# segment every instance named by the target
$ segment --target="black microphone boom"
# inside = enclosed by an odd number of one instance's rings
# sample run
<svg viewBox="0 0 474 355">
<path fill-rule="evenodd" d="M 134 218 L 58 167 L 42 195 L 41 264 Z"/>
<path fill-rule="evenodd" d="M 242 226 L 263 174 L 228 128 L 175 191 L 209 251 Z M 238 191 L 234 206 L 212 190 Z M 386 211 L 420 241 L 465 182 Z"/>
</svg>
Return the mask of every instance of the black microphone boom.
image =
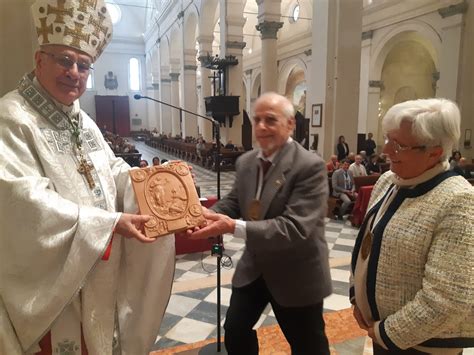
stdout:
<svg viewBox="0 0 474 355">
<path fill-rule="evenodd" d="M 138 94 L 135 94 L 134 97 L 134 99 L 138 100 L 142 98 L 142 96 Z"/>
</svg>

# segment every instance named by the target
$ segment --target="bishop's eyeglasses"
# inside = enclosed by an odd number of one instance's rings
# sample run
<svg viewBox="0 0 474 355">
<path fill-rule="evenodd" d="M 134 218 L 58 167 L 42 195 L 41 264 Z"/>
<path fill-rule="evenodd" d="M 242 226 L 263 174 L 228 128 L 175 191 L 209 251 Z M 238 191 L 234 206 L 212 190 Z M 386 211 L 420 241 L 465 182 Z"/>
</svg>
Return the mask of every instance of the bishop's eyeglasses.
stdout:
<svg viewBox="0 0 474 355">
<path fill-rule="evenodd" d="M 81 60 L 77 61 L 74 60 L 67 55 L 57 54 L 50 53 L 45 51 L 39 51 L 43 54 L 45 54 L 51 57 L 58 64 L 64 68 L 69 70 L 70 69 L 76 64 L 79 72 L 84 73 L 88 72 L 88 71 L 93 69 L 92 64 L 91 62 Z"/>
<path fill-rule="evenodd" d="M 385 135 L 384 138 L 384 144 L 389 147 L 393 150 L 395 154 L 399 154 L 400 152 L 412 150 L 423 150 L 427 148 L 427 146 L 425 145 L 411 146 L 403 146 L 394 140 L 392 140 Z"/>
</svg>

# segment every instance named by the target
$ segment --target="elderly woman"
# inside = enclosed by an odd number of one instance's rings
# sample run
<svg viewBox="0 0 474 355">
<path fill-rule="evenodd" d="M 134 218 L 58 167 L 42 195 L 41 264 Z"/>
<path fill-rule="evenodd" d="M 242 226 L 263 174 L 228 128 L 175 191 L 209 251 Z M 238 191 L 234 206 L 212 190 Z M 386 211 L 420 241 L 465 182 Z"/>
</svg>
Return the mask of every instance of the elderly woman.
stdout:
<svg viewBox="0 0 474 355">
<path fill-rule="evenodd" d="M 406 102 L 393 106 L 384 117 L 382 126 L 386 139 L 383 151 L 390 159 L 390 170 L 381 176 L 374 188 L 368 210 L 356 241 L 352 257 L 350 297 L 354 307 L 354 315 L 360 327 L 366 330 L 373 341 L 375 354 L 460 354 L 463 347 L 474 347 L 474 189 L 466 180 L 449 170 L 448 155 L 460 138 L 460 116 L 458 108 L 453 102 L 443 99 L 425 99 Z"/>
</svg>

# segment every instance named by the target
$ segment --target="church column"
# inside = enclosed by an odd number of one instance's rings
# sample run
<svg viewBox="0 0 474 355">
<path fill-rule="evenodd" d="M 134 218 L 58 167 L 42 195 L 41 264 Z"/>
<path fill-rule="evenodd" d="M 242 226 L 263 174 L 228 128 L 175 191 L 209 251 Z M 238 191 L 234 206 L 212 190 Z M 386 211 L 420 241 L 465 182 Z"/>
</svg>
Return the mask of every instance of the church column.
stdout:
<svg viewBox="0 0 474 355">
<path fill-rule="evenodd" d="M 373 32 L 374 31 L 367 31 L 362 33 L 362 42 L 361 57 L 360 76 L 359 99 L 358 128 L 358 133 L 367 133 L 369 132 L 376 133 L 369 129 L 369 125 L 372 125 L 371 120 L 377 120 L 377 116 L 369 116 L 368 113 L 369 80 L 370 64 L 370 56 Z"/>
<path fill-rule="evenodd" d="M 251 102 L 252 98 L 251 97 L 252 89 L 251 84 L 252 86 L 252 69 L 249 69 L 245 71 L 245 77 L 247 90 L 246 91 L 246 105 L 245 109 L 250 117 L 251 114 Z"/>
<path fill-rule="evenodd" d="M 280 22 L 280 14 L 281 0 L 257 0 L 258 8 L 258 24 L 255 28 L 261 32 L 261 66 L 262 70 L 261 75 L 261 92 L 276 91 L 278 90 L 278 75 L 277 52 L 277 31 L 283 26 L 283 22 Z"/>
<path fill-rule="evenodd" d="M 229 96 L 239 96 L 239 115 L 233 117 L 232 127 L 226 121 L 226 127 L 221 128 L 222 142 L 232 140 L 234 144 L 241 145 L 242 138 L 243 106 L 242 94 L 243 66 L 243 48 L 247 45 L 243 40 L 243 27 L 246 21 L 243 16 L 243 5 L 241 0 L 227 0 L 220 3 L 226 2 L 226 12 L 225 21 L 221 21 L 220 27 L 222 32 L 224 27 L 226 36 L 223 47 L 221 41 L 221 50 L 225 51 L 221 53 L 221 57 L 228 56 L 236 57 L 238 64 L 227 67 L 227 83 L 226 94 Z"/>
<path fill-rule="evenodd" d="M 322 104 L 321 127 L 310 127 L 310 134 L 318 134 L 319 138 L 318 151 L 326 160 L 334 151 L 338 135 L 344 135 L 351 151 L 355 151 L 357 146 L 357 139 L 360 74 L 361 46 L 355 46 L 354 43 L 360 43 L 362 30 L 362 0 L 346 1 L 316 0 L 313 3 L 312 35 L 312 58 L 310 68 L 310 75 L 308 97 L 308 107 L 313 107 L 314 104 Z M 344 77 L 338 77 L 344 72 Z M 310 118 L 315 113 L 311 112 Z"/>
<path fill-rule="evenodd" d="M 180 107 L 179 96 L 179 77 L 180 73 L 175 73 L 171 72 L 169 73 L 171 80 L 171 104 L 177 107 Z M 180 118 L 180 110 L 173 108 L 171 108 L 172 133 L 173 138 L 174 137 L 179 134 L 182 134 Z"/>
<path fill-rule="evenodd" d="M 161 132 L 167 135 L 172 133 L 172 123 L 171 108 L 165 105 L 156 103 L 160 108 L 160 122 Z M 168 103 L 172 102 L 171 101 L 171 80 L 168 75 L 164 76 L 161 72 L 161 77 L 160 84 L 161 82 L 159 93 L 160 97 L 159 100 Z"/>
<path fill-rule="evenodd" d="M 196 51 L 194 50 L 185 50 L 184 57 L 184 61 L 182 84 L 183 84 L 181 88 L 183 95 L 182 94 L 183 102 L 183 108 L 189 111 L 197 113 L 196 72 L 197 67 L 195 63 Z M 197 137 L 198 133 L 197 126 L 197 116 L 183 112 L 183 120 L 182 124 L 183 132 L 183 137 L 190 136 Z"/>
<path fill-rule="evenodd" d="M 383 87 L 383 81 L 380 80 L 376 81 L 371 80 L 368 84 L 367 109 L 367 117 L 369 118 L 367 121 L 367 133 L 369 132 L 373 133 L 375 141 L 377 145 L 377 153 L 381 153 L 384 142 L 381 126 L 381 120 L 383 113 L 381 110 L 381 102 L 380 104 L 381 96 L 381 91 Z"/>
<path fill-rule="evenodd" d="M 206 68 L 201 65 L 200 68 L 200 77 L 201 95 L 202 101 L 199 106 L 199 114 L 205 116 L 206 116 L 206 112 L 204 102 L 203 103 L 204 98 L 212 95 L 211 90 L 211 84 L 209 78 L 212 74 L 210 69 Z M 199 44 L 199 59 L 208 55 L 206 54 L 212 55 L 212 46 L 213 36 L 202 36 L 198 36 L 197 40 Z M 205 141 L 212 141 L 212 126 L 211 122 L 202 118 L 198 118 L 199 130 L 203 137 Z"/>
<path fill-rule="evenodd" d="M 453 6 L 449 6 L 438 10 L 439 14 L 443 18 L 441 36 L 441 48 L 439 65 L 440 77 L 438 84 L 437 96 L 453 100 L 457 100 L 458 75 L 459 63 L 461 48 L 461 38 L 463 23 L 463 14 L 467 9 L 467 3 L 460 3 Z"/>
</svg>

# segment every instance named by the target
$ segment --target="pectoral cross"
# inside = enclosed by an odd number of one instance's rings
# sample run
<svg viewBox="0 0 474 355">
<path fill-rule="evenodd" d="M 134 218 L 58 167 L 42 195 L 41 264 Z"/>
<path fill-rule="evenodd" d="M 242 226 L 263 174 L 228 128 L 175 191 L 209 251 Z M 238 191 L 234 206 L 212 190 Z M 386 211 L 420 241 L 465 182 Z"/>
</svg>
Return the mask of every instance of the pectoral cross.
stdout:
<svg viewBox="0 0 474 355">
<path fill-rule="evenodd" d="M 78 170 L 78 172 L 84 175 L 88 183 L 90 188 L 92 189 L 95 187 L 95 183 L 92 176 L 91 172 L 94 168 L 94 166 L 93 165 L 88 163 L 85 159 L 81 159 Z"/>
</svg>

